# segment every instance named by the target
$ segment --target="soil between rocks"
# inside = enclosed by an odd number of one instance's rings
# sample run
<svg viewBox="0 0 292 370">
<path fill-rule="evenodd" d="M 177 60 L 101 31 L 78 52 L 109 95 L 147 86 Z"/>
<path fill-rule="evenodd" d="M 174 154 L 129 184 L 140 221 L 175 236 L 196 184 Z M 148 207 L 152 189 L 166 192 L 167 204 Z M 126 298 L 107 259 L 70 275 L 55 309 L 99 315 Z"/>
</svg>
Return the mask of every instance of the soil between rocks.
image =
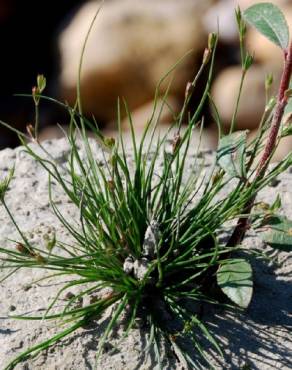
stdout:
<svg viewBox="0 0 292 370">
<path fill-rule="evenodd" d="M 263 244 L 256 235 L 250 234 L 245 241 L 246 245 L 262 249 L 274 259 L 275 263 L 269 264 L 260 260 L 252 260 L 254 275 L 254 294 L 250 307 L 244 312 L 226 312 L 221 308 L 205 307 L 203 315 L 206 322 L 211 330 L 220 341 L 225 352 L 224 361 L 215 355 L 212 360 L 216 369 L 256 369 L 261 370 L 292 369 L 292 286 L 291 282 L 292 268 L 291 253 L 273 251 Z M 8 314 L 33 313 L 41 312 L 55 296 L 64 281 L 53 280 L 30 284 L 45 274 L 36 270 L 21 270 L 1 284 L 0 297 L 0 369 L 21 352 L 58 332 L 58 322 L 48 321 L 21 321 L 8 318 Z M 14 150 L 7 149 L 0 152 L 0 179 L 6 175 L 9 168 L 15 164 L 16 172 L 6 199 L 12 213 L 23 231 L 36 243 L 42 244 L 44 235 L 55 232 L 59 240 L 68 241 L 69 237 L 56 218 L 50 207 L 48 197 L 48 176 L 44 170 L 20 147 Z M 51 370 L 94 369 L 96 350 L 99 338 L 112 312 L 108 311 L 104 317 L 85 328 L 80 329 L 51 348 L 41 353 L 35 358 L 18 365 L 15 369 L 36 370 Z M 119 329 L 107 344 L 107 350 L 98 363 L 97 369 L 127 370 L 142 369 L 155 369 L 153 352 L 146 357 L 141 350 L 146 347 L 147 329 L 134 329 L 127 338 L 119 341 L 121 333 Z M 259 194 L 259 199 L 270 202 L 274 200 L 277 194 L 281 195 L 283 207 L 283 214 L 292 219 L 292 169 L 279 176 L 279 183 L 274 187 L 268 187 Z M 0 206 L 0 246 L 13 243 L 7 239 L 21 240 L 2 206 Z M 66 164 L 70 150 L 65 139 L 44 142 L 45 147 L 61 165 Z M 55 201 L 62 212 L 69 218 L 78 219 L 78 211 L 53 183 Z M 184 369 L 183 365 L 179 364 L 171 348 L 164 346 L 163 369 Z M 198 369 L 207 369 L 206 365 L 198 364 Z M 1 270 L 1 278 L 6 273 Z"/>
</svg>

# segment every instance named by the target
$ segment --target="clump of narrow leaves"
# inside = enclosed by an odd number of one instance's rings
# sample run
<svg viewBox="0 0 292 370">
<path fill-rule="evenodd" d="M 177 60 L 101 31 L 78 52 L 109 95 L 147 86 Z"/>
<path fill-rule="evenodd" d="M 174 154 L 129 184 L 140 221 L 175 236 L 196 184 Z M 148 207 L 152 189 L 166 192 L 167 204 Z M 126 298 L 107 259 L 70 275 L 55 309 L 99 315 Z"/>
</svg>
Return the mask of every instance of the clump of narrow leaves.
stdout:
<svg viewBox="0 0 292 370">
<path fill-rule="evenodd" d="M 81 104 L 79 99 L 78 110 L 56 101 L 69 111 L 71 119 L 70 131 L 67 138 L 70 144 L 70 156 L 66 168 L 57 163 L 39 142 L 42 151 L 35 152 L 26 142 L 24 136 L 20 135 L 27 152 L 47 170 L 50 180 L 57 182 L 81 214 L 78 226 L 68 220 L 56 206 L 51 186 L 49 192 L 52 208 L 58 218 L 74 240 L 74 245 L 66 244 L 54 239 L 46 250 L 34 247 L 16 225 L 22 238 L 16 249 L 0 248 L 1 258 L 5 269 L 40 268 L 57 275 L 66 274 L 76 277 L 62 287 L 43 316 L 18 316 L 19 319 L 59 319 L 68 326 L 53 337 L 28 349 L 7 365 L 6 369 L 13 369 L 16 364 L 35 355 L 89 322 L 100 317 L 108 307 L 114 307 L 111 319 L 99 342 L 97 357 L 102 353 L 103 347 L 113 328 L 117 326 L 123 313 L 127 311 L 126 336 L 135 324 L 137 318 L 143 317 L 149 329 L 148 347 L 154 347 L 157 363 L 161 365 L 160 344 L 162 336 L 193 369 L 198 365 L 186 348 L 186 340 L 206 359 L 204 347 L 199 340 L 200 335 L 206 338 L 217 352 L 221 353 L 219 345 L 199 315 L 197 307 L 203 302 L 217 303 L 222 300 L 220 290 L 236 305 L 246 309 L 251 300 L 253 289 L 252 269 L 249 261 L 236 254 L 242 247 L 240 243 L 248 226 L 262 227 L 264 240 L 271 245 L 283 248 L 291 245 L 291 221 L 274 214 L 279 204 L 270 205 L 264 212 L 251 212 L 256 193 L 292 164 L 291 154 L 267 172 L 267 166 L 283 132 L 287 133 L 287 127 L 282 126 L 281 119 L 288 102 L 287 87 L 280 98 L 267 101 L 256 139 L 247 144 L 247 132 L 233 132 L 241 90 L 234 112 L 231 133 L 222 136 L 220 117 L 209 93 L 218 35 L 211 34 L 204 56 L 202 66 L 194 80 L 189 83 L 183 108 L 166 134 L 159 135 L 158 86 L 152 115 L 147 123 L 141 141 L 137 141 L 133 124 L 126 105 L 118 106 L 118 140 L 104 137 L 96 125 L 82 116 Z M 285 58 L 292 57 L 288 49 L 289 37 L 283 14 L 272 4 L 260 4 L 249 8 L 243 16 L 261 32 L 285 50 Z M 212 106 L 220 137 L 217 154 L 210 170 L 206 170 L 198 155 L 200 150 L 192 151 L 192 134 L 198 134 L 197 127 L 203 128 L 202 108 L 208 98 Z M 194 114 L 188 112 L 189 101 L 203 70 L 208 68 L 208 77 L 201 99 Z M 253 59 L 244 49 L 242 45 L 246 27 L 239 9 L 236 14 L 240 34 L 243 74 L 242 83 Z M 120 109 L 125 109 L 129 117 L 131 136 L 132 156 L 129 156 L 121 131 Z M 82 297 L 89 296 L 104 288 L 110 288 L 110 292 L 84 306 L 75 306 Z M 77 295 L 68 295 L 69 302 L 60 312 L 56 306 L 60 295 L 69 292 L 75 286 L 83 287 Z M 0 199 L 14 223 L 13 216 L 6 205 L 5 194 L 13 174 L 0 184 Z M 32 92 L 37 108 L 41 99 L 54 100 L 40 95 L 46 83 L 43 77 L 38 78 L 39 87 Z M 97 159 L 93 147 L 94 141 L 87 136 L 87 128 L 94 133 L 104 160 Z M 264 141 L 270 140 L 275 124 L 279 126 L 271 149 L 268 153 Z M 263 151 L 265 155 L 264 162 L 257 159 Z M 239 220 L 237 226 L 231 228 L 232 220 Z M 194 154 L 190 171 L 188 158 Z M 228 242 L 221 235 L 232 235 Z M 245 219 L 245 231 L 240 227 Z M 280 114 L 280 121 L 274 121 Z M 29 130 L 30 136 L 37 140 Z"/>
</svg>

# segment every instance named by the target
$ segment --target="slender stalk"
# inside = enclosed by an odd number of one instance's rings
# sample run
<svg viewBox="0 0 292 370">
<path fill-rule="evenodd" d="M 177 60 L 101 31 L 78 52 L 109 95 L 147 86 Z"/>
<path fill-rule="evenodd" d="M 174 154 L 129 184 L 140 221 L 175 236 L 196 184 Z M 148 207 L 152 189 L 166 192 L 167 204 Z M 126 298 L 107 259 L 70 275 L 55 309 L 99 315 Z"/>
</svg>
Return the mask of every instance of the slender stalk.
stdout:
<svg viewBox="0 0 292 370">
<path fill-rule="evenodd" d="M 39 103 L 37 103 L 39 102 L 35 103 L 35 126 L 34 128 L 35 132 L 35 136 L 36 140 L 38 139 L 39 127 Z"/>
<path fill-rule="evenodd" d="M 282 75 L 274 114 L 271 125 L 270 131 L 264 151 L 259 163 L 254 181 L 261 180 L 264 176 L 267 168 L 272 156 L 277 140 L 281 122 L 288 99 L 286 92 L 288 90 L 292 71 L 292 41 L 287 50 L 284 50 L 284 66 Z M 244 236 L 246 231 L 249 227 L 249 217 L 241 217 L 238 222 L 227 244 L 229 246 L 234 246 L 240 243 Z M 250 215 L 256 196 L 255 194 L 247 203 L 242 213 Z"/>
<path fill-rule="evenodd" d="M 245 69 L 243 69 L 241 78 L 239 90 L 235 107 L 232 118 L 229 134 L 233 133 L 235 129 L 235 124 L 238 111 L 240 99 L 242 91 L 242 89 L 243 85 L 247 70 Z"/>
<path fill-rule="evenodd" d="M 23 233 L 20 229 L 12 214 L 11 213 L 9 208 L 3 198 L 2 203 L 13 224 L 18 232 L 25 243 L 26 247 L 30 250 L 31 248 L 30 244 L 27 239 Z"/>
<path fill-rule="evenodd" d="M 82 114 L 82 110 L 81 91 L 81 75 L 84 57 L 85 52 L 88 40 L 97 17 L 100 11 L 103 4 L 103 1 L 101 1 L 101 4 L 96 11 L 88 29 L 84 42 L 82 46 L 81 54 L 79 63 L 78 68 L 77 89 L 77 103 L 78 111 L 81 115 Z"/>
</svg>

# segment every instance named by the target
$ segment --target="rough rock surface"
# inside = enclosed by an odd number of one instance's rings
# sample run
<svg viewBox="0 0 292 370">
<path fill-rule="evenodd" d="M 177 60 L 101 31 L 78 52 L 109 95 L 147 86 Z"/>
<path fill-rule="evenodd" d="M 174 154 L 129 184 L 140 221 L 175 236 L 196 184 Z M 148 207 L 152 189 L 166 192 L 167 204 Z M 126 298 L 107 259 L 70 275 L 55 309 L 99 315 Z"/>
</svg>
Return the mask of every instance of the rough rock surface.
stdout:
<svg viewBox="0 0 292 370">
<path fill-rule="evenodd" d="M 248 310 L 242 313 L 226 313 L 221 309 L 210 307 L 204 311 L 204 318 L 222 343 L 227 356 L 224 361 L 215 356 L 214 363 L 216 369 L 252 369 L 267 370 L 278 369 L 287 370 L 292 368 L 292 298 L 291 275 L 292 271 L 291 254 L 271 252 L 256 236 L 250 235 L 246 240 L 247 245 L 265 249 L 267 253 L 271 253 L 277 263 L 273 266 L 259 261 L 252 261 L 254 273 L 255 289 L 253 300 Z M 58 291 L 60 285 L 48 282 L 30 283 L 43 275 L 36 270 L 19 271 L 1 284 L 0 309 L 0 368 L 10 360 L 29 346 L 36 344 L 59 330 L 56 322 L 40 321 L 19 321 L 7 318 L 9 314 L 36 312 L 45 307 Z M 0 153 L 0 178 L 6 175 L 8 168 L 16 164 L 16 172 L 7 195 L 7 202 L 22 230 L 36 242 L 44 242 L 44 236 L 55 231 L 58 239 L 68 240 L 68 236 L 60 226 L 49 205 L 47 189 L 48 185 L 48 177 L 43 169 L 20 147 L 14 150 L 6 149 Z M 16 366 L 20 370 L 52 370 L 93 369 L 98 339 L 110 314 L 110 311 L 102 320 L 78 331 L 48 350 L 23 364 Z M 118 342 L 119 332 L 108 342 L 108 352 L 102 358 L 97 368 L 121 370 L 154 369 L 152 353 L 146 359 L 142 352 L 146 345 L 147 331 L 136 329 L 118 345 L 118 349 L 110 355 L 110 349 Z M 281 194 L 284 214 L 292 219 L 292 197 L 291 193 L 292 173 L 288 171 L 280 176 L 277 187 L 269 187 L 260 194 L 260 199 L 272 202 L 277 193 Z M 0 245 L 9 245 L 8 239 L 20 240 L 2 205 L 0 207 Z M 48 151 L 62 164 L 66 164 L 69 152 L 69 147 L 64 138 L 58 141 L 50 141 L 43 143 Z M 54 184 L 54 198 L 62 212 L 69 218 L 76 219 L 78 212 Z M 165 347 L 163 369 L 180 369 L 176 359 L 170 348 Z"/>
</svg>

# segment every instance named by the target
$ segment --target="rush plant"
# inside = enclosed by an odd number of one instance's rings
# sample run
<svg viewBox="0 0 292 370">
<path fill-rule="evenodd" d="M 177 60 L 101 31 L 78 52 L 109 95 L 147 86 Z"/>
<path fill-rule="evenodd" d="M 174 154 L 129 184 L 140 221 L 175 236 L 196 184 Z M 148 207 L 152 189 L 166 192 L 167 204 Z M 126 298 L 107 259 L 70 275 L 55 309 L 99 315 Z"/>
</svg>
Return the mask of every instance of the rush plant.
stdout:
<svg viewBox="0 0 292 370">
<path fill-rule="evenodd" d="M 39 144 L 40 150 L 35 151 L 24 134 L 17 132 L 26 150 L 47 171 L 50 181 L 57 182 L 74 205 L 78 208 L 80 216 L 77 224 L 69 221 L 55 204 L 52 186 L 48 189 L 52 209 L 75 243 L 65 244 L 57 239 L 51 240 L 46 250 L 33 246 L 16 223 L 5 201 L 13 173 L 0 184 L 0 201 L 17 228 L 21 238 L 14 249 L 1 246 L 2 271 L 16 271 L 21 268 L 46 270 L 49 278 L 69 275 L 73 279 L 63 284 L 44 314 L 37 316 L 14 316 L 23 320 L 59 320 L 66 326 L 58 334 L 24 351 L 6 366 L 6 370 L 14 368 L 18 363 L 36 355 L 89 322 L 101 317 L 107 308 L 112 307 L 113 313 L 97 348 L 97 361 L 113 329 L 120 324 L 120 318 L 126 312 L 125 337 L 135 324 L 137 319 L 142 317 L 149 329 L 148 348 L 154 348 L 157 364 L 161 365 L 161 338 L 165 339 L 177 354 L 192 368 L 197 368 L 197 362 L 188 349 L 188 341 L 206 361 L 210 360 L 199 338 L 198 331 L 207 339 L 217 352 L 221 353 L 220 346 L 198 313 L 197 307 L 201 302 L 222 303 L 222 297 L 227 296 L 231 302 L 244 309 L 251 301 L 253 290 L 252 268 L 248 260 L 237 253 L 244 248 L 241 244 L 247 230 L 252 227 L 259 230 L 265 224 L 264 240 L 275 247 L 288 248 L 292 245 L 291 221 L 276 215 L 280 200 L 260 211 L 253 208 L 257 193 L 292 164 L 292 153 L 271 169 L 268 165 L 282 137 L 292 133 L 291 125 L 283 120 L 284 112 L 289 112 L 290 82 L 292 63 L 292 45 L 284 16 L 273 4 L 262 3 L 247 9 L 243 14 L 238 8 L 236 15 L 239 30 L 242 65 L 242 85 L 254 58 L 243 47 L 247 21 L 283 50 L 284 66 L 278 95 L 268 100 L 259 127 L 257 137 L 251 142 L 247 143 L 247 132 L 236 132 L 236 121 L 241 92 L 240 87 L 229 134 L 223 136 L 220 117 L 209 92 L 212 79 L 216 47 L 218 38 L 216 34 L 210 34 L 200 70 L 192 82 L 188 83 L 183 107 L 166 134 L 160 136 L 158 123 L 161 110 L 158 106 L 160 86 L 172 71 L 163 78 L 157 88 L 153 110 L 140 141 L 136 139 L 134 126 L 126 104 L 118 102 L 117 113 L 118 139 L 104 137 L 97 125 L 84 117 L 82 111 L 79 85 L 77 105 L 72 108 L 42 94 L 46 82 L 43 76 L 38 76 L 38 83 L 32 94 L 36 107 L 36 127 L 28 127 L 29 137 Z M 52 101 L 64 107 L 70 113 L 71 123 L 67 138 L 70 145 L 70 157 L 67 164 L 60 165 L 38 140 L 38 110 L 41 99 Z M 192 148 L 191 141 L 195 128 L 203 128 L 202 108 L 209 99 L 220 134 L 218 148 L 211 170 L 207 171 L 198 159 L 199 147 L 195 153 L 192 172 L 186 172 L 186 161 Z M 208 78 L 199 103 L 193 114 L 189 114 L 189 103 L 197 82 L 207 68 Z M 128 113 L 131 133 L 132 157 L 127 156 L 120 120 L 121 108 Z M 86 305 L 76 307 L 76 303 L 83 297 L 92 295 L 103 288 L 110 288 L 108 293 Z M 71 296 L 66 307 L 59 310 L 57 304 L 61 294 L 68 292 L 75 286 L 80 288 L 80 293 Z M 97 140 L 104 161 L 97 160 L 93 147 Z M 92 131 L 96 140 L 87 138 L 87 129 Z M 267 76 L 266 89 L 270 88 L 271 76 Z M 229 234 L 228 242 L 220 236 Z M 244 250 L 254 256 L 253 250 Z M 167 92 L 161 99 L 166 102 Z"/>
</svg>

